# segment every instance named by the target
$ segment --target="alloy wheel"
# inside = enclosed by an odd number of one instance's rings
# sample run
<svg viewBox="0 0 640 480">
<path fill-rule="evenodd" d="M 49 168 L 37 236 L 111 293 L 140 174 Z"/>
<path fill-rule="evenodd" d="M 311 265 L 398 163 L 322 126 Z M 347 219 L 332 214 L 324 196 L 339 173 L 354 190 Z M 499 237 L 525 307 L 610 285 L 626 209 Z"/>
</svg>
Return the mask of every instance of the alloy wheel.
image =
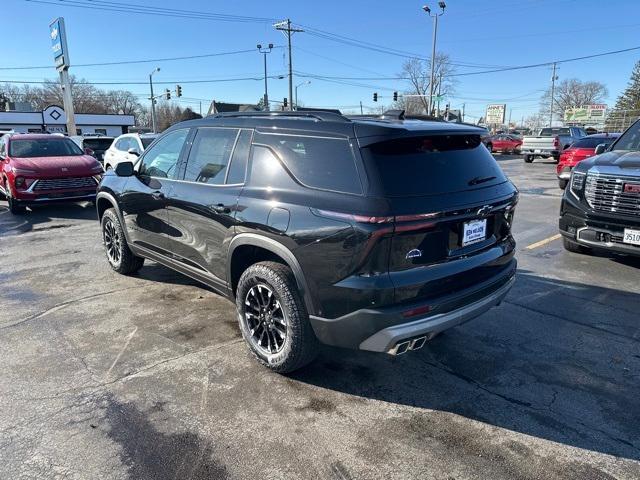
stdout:
<svg viewBox="0 0 640 480">
<path fill-rule="evenodd" d="M 264 284 L 257 284 L 250 289 L 245 298 L 245 307 L 244 320 L 252 345 L 265 354 L 270 355 L 280 352 L 283 348 L 286 342 L 288 332 L 286 319 L 280 302 L 271 288 Z"/>
<path fill-rule="evenodd" d="M 121 258 L 121 241 L 120 236 L 112 221 L 107 219 L 104 225 L 103 234 L 104 242 L 108 259 L 113 265 L 117 265 Z"/>
</svg>

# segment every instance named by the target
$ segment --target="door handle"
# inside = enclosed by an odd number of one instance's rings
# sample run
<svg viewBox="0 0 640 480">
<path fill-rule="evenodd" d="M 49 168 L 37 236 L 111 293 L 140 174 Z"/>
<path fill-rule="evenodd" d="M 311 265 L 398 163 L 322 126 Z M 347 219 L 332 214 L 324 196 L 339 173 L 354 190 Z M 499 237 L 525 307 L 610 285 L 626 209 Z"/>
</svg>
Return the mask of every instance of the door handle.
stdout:
<svg viewBox="0 0 640 480">
<path fill-rule="evenodd" d="M 157 200 L 161 200 L 165 199 L 165 196 L 163 192 L 159 191 L 152 192 L 152 197 Z"/>
<path fill-rule="evenodd" d="M 217 213 L 230 213 L 231 211 L 231 209 L 223 204 L 221 203 L 220 203 L 211 208 Z"/>
</svg>

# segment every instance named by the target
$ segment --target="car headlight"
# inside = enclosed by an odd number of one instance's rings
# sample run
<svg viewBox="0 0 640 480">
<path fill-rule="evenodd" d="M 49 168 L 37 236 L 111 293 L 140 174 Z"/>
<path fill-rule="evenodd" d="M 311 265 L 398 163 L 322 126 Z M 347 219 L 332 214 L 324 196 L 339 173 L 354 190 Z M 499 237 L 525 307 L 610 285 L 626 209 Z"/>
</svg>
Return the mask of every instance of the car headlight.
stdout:
<svg viewBox="0 0 640 480">
<path fill-rule="evenodd" d="M 584 187 L 586 175 L 585 173 L 579 172 L 574 170 L 571 175 L 570 182 L 570 187 L 572 191 L 577 192 L 582 191 Z"/>
</svg>

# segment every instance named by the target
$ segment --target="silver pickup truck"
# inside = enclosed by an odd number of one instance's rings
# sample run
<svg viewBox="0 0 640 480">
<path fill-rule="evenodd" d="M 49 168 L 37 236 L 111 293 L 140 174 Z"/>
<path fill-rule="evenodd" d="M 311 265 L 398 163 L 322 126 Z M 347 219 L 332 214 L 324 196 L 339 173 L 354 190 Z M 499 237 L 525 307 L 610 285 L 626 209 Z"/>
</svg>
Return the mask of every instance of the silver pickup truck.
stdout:
<svg viewBox="0 0 640 480">
<path fill-rule="evenodd" d="M 541 157 L 546 158 L 553 157 L 557 164 L 559 160 L 561 152 L 575 141 L 587 135 L 585 131 L 579 127 L 551 127 L 541 129 L 538 136 L 524 136 L 521 148 L 521 152 L 524 156 L 525 163 L 532 163 L 535 157 Z"/>
</svg>

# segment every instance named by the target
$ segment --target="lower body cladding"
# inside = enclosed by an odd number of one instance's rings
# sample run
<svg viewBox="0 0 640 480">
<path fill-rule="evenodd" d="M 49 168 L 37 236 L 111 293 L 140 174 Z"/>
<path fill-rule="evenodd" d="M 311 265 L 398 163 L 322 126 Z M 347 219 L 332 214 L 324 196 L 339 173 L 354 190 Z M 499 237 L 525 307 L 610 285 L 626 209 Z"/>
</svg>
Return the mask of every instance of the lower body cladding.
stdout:
<svg viewBox="0 0 640 480">
<path fill-rule="evenodd" d="M 637 219 L 627 218 L 613 214 L 597 214 L 586 211 L 580 206 L 575 205 L 573 200 L 563 199 L 560 215 L 559 226 L 560 233 L 566 238 L 580 245 L 590 248 L 605 250 L 616 253 L 640 256 L 640 246 L 625 242 L 625 229 L 640 230 L 640 215 Z"/>
<path fill-rule="evenodd" d="M 473 287 L 441 297 L 417 304 L 405 304 L 377 309 L 362 309 L 335 319 L 328 319 L 312 316 L 310 318 L 314 331 L 321 342 L 326 344 L 397 355 L 421 348 L 425 342 L 445 330 L 462 324 L 479 316 L 500 303 L 508 293 L 515 281 L 516 262 L 514 258 L 497 278 L 493 278 Z M 412 315 L 418 311 L 421 315 Z"/>
</svg>

